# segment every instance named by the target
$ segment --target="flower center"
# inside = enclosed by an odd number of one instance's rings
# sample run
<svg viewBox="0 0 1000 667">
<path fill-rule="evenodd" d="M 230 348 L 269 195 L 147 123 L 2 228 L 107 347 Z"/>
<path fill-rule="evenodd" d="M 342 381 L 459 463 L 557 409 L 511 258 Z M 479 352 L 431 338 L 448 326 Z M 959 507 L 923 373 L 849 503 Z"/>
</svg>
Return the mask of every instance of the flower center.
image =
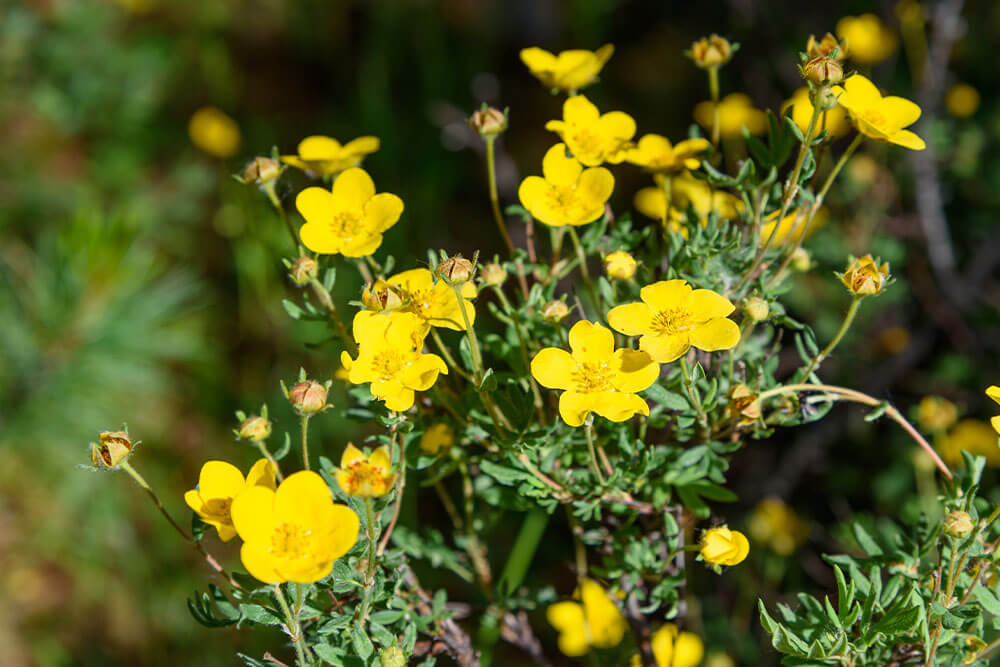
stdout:
<svg viewBox="0 0 1000 667">
<path fill-rule="evenodd" d="M 612 380 L 614 372 L 605 362 L 597 363 L 585 362 L 577 364 L 577 368 L 573 375 L 573 380 L 576 384 L 577 391 L 581 393 L 592 393 L 614 390 Z"/>
<path fill-rule="evenodd" d="M 223 517 L 229 519 L 232 501 L 232 498 L 214 498 L 206 501 L 206 509 L 208 513 L 214 516 Z"/>
<path fill-rule="evenodd" d="M 404 360 L 403 356 L 399 351 L 390 349 L 385 349 L 376 354 L 372 361 L 372 369 L 378 374 L 381 381 L 386 381 L 390 380 L 400 372 L 404 365 Z"/>
<path fill-rule="evenodd" d="M 348 465 L 346 472 L 348 473 L 348 483 L 352 491 L 368 488 L 374 489 L 383 484 L 386 476 L 383 466 L 377 465 L 373 465 L 365 461 L 356 461 Z"/>
<path fill-rule="evenodd" d="M 335 236 L 346 240 L 350 240 L 360 232 L 362 228 L 363 222 L 362 218 L 353 212 L 346 211 L 342 211 L 334 214 L 329 224 L 332 232 Z"/>
<path fill-rule="evenodd" d="M 886 120 L 883 114 L 874 109 L 866 109 L 861 115 L 862 119 L 868 123 L 876 127 L 882 127 L 886 124 Z"/>
<path fill-rule="evenodd" d="M 282 522 L 277 525 L 271 537 L 271 545 L 269 551 L 274 557 L 295 559 L 304 557 L 308 555 L 312 539 L 311 531 L 307 530 L 296 524 Z"/>
<path fill-rule="evenodd" d="M 413 313 L 424 319 L 428 319 L 432 316 L 430 312 L 435 306 L 431 290 L 416 290 L 405 294 L 405 299 L 408 303 L 408 310 Z"/>
<path fill-rule="evenodd" d="M 602 137 L 588 128 L 575 128 L 572 138 L 572 142 L 576 149 L 574 152 L 578 152 L 582 154 L 590 154 L 602 152 L 602 144 L 604 143 Z"/>
<path fill-rule="evenodd" d="M 690 314 L 685 308 L 671 308 L 659 312 L 652 318 L 651 328 L 660 335 L 675 335 L 688 331 L 693 328 Z"/>
</svg>

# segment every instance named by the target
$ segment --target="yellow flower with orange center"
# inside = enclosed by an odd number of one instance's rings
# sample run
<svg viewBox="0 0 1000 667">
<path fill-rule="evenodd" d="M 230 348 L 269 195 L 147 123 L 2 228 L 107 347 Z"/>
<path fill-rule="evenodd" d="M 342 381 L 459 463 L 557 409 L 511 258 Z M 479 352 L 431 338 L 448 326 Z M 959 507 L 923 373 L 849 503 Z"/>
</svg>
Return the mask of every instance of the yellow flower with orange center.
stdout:
<svg viewBox="0 0 1000 667">
<path fill-rule="evenodd" d="M 385 292 L 391 296 L 390 301 L 385 308 L 378 308 L 379 302 L 375 300 L 368 304 L 375 307 L 365 315 L 359 312 L 358 316 L 365 317 L 373 315 L 379 310 L 391 310 L 411 313 L 417 316 L 429 327 L 445 328 L 462 331 L 467 328 L 454 289 L 442 280 L 435 281 L 433 273 L 427 269 L 419 268 L 397 274 L 384 281 L 386 287 Z M 465 314 L 471 325 L 475 322 L 475 306 L 471 300 L 477 296 L 477 289 L 471 281 L 463 284 L 460 289 L 462 294 Z"/>
<path fill-rule="evenodd" d="M 381 244 L 384 232 L 397 222 L 404 208 L 402 200 L 396 195 L 389 193 L 376 194 L 374 182 L 365 171 L 359 168 L 352 168 L 343 172 L 335 181 L 330 191 L 320 187 L 310 187 L 301 191 L 296 198 L 296 207 L 306 221 L 299 231 L 302 243 L 311 251 L 321 254 L 341 254 L 347 257 L 362 257 L 372 254 Z"/>
<path fill-rule="evenodd" d="M 633 145 L 631 140 L 636 131 L 635 121 L 629 115 L 619 111 L 614 111 L 601 114 L 596 106 L 582 94 L 567 98 L 563 106 L 563 119 L 549 121 L 545 127 L 559 135 L 575 158 L 587 166 L 598 166 L 605 162 L 616 164 L 624 160 L 628 151 Z"/>
<path fill-rule="evenodd" d="M 593 412 L 612 421 L 622 422 L 637 414 L 649 415 L 649 405 L 636 394 L 650 387 L 659 376 L 659 367 L 647 353 L 630 349 L 614 349 L 614 338 L 612 332 L 599 324 L 582 321 L 576 323 L 569 332 L 570 352 L 557 348 L 543 348 L 531 361 L 531 373 L 542 386 L 563 391 L 559 401 L 559 411 L 564 422 L 573 427 L 581 426 L 589 413 Z"/>
<path fill-rule="evenodd" d="M 379 150 L 381 141 L 375 136 L 366 136 L 355 139 L 343 145 L 335 139 L 327 136 L 315 135 L 304 138 L 297 146 L 297 155 L 280 156 L 282 161 L 297 168 L 324 177 L 332 176 L 353 167 L 359 167 L 365 157 Z"/>
<path fill-rule="evenodd" d="M 860 133 L 874 140 L 892 143 L 914 150 L 923 150 L 926 146 L 925 142 L 914 133 L 904 128 L 916 122 L 922 113 L 920 107 L 911 101 L 897 96 L 883 96 L 870 80 L 859 74 L 855 74 L 844 82 L 843 87 L 835 86 L 832 90 L 838 97 L 838 104 L 847 110 L 856 127 Z"/>
<path fill-rule="evenodd" d="M 686 139 L 674 145 L 666 137 L 655 134 L 646 134 L 640 138 L 635 147 L 630 149 L 626 155 L 627 161 L 653 173 L 676 173 L 696 169 L 700 166 L 703 154 L 712 145 L 707 139 L 701 138 Z"/>
<path fill-rule="evenodd" d="M 598 582 L 590 579 L 583 579 L 574 594 L 575 600 L 558 602 L 549 606 L 546 613 L 549 623 L 559 632 L 558 645 L 561 652 L 569 657 L 580 657 L 586 655 L 593 648 L 611 648 L 617 646 L 623 639 L 628 625 L 618 607 Z"/>
<path fill-rule="evenodd" d="M 693 208 L 703 226 L 707 225 L 707 218 L 713 211 L 721 221 L 737 218 L 744 206 L 736 196 L 710 187 L 706 181 L 697 179 L 687 171 L 671 178 L 671 224 L 676 223 L 679 232 L 682 217 L 689 206 Z M 656 187 L 641 188 L 635 195 L 634 204 L 637 210 L 649 217 L 659 220 L 663 219 L 666 209 L 666 196 L 664 190 L 664 175 L 655 174 Z"/>
<path fill-rule="evenodd" d="M 354 384 L 370 383 L 371 394 L 375 399 L 384 401 L 388 410 L 403 411 L 413 406 L 416 391 L 425 391 L 435 383 L 439 374 L 448 374 L 447 365 L 438 355 L 422 353 L 423 339 L 427 331 L 424 321 L 412 313 L 395 312 L 382 315 L 361 310 L 353 321 L 353 335 L 359 346 L 358 358 L 354 359 L 345 351 L 341 354 L 341 363 L 348 369 L 350 382 Z"/>
<path fill-rule="evenodd" d="M 260 485 L 248 488 L 233 501 L 231 512 L 236 531 L 242 539 L 241 561 L 251 575 L 260 581 L 273 584 L 287 582 L 312 583 L 325 577 L 331 572 L 334 561 L 348 552 L 356 542 L 360 526 L 359 518 L 350 508 L 334 502 L 329 488 L 320 475 L 311 471 L 300 471 L 286 478 L 276 490 Z"/>
<path fill-rule="evenodd" d="M 870 254 L 853 260 L 840 276 L 842 284 L 855 295 L 860 297 L 877 295 L 882 292 L 889 283 L 890 275 L 888 262 L 879 264 Z"/>
<path fill-rule="evenodd" d="M 238 534 L 232 521 L 231 510 L 234 500 L 246 489 L 258 486 L 274 490 L 276 471 L 274 465 L 266 459 L 260 459 L 254 464 L 245 478 L 238 468 L 224 461 L 207 461 L 202 467 L 197 488 L 186 492 L 184 498 L 187 505 L 200 517 L 203 522 L 216 528 L 219 538 L 226 543 Z"/>
<path fill-rule="evenodd" d="M 607 44 L 594 51 L 582 50 L 578 49 L 563 51 L 557 55 L 537 47 L 524 48 L 520 53 L 520 58 L 534 76 L 547 88 L 570 92 L 579 90 L 596 81 L 599 73 L 614 51 L 613 45 Z"/>
<path fill-rule="evenodd" d="M 391 459 L 388 447 L 383 445 L 369 455 L 349 443 L 344 452 L 335 477 L 343 492 L 350 496 L 370 498 L 385 496 L 393 487 L 397 476 L 391 470 Z"/>
<path fill-rule="evenodd" d="M 836 33 L 846 45 L 847 55 L 855 62 L 862 65 L 871 65 L 885 60 L 895 52 L 898 44 L 897 36 L 875 14 L 867 13 L 859 16 L 847 16 L 839 20 L 836 27 Z"/>
<path fill-rule="evenodd" d="M 726 525 L 707 530 L 703 533 L 700 543 L 700 559 L 715 566 L 735 566 L 744 560 L 749 552 L 749 543 L 745 535 L 738 531 L 731 530 Z"/>
<path fill-rule="evenodd" d="M 543 159 L 543 177 L 529 176 L 522 181 L 518 193 L 521 203 L 538 221 L 550 226 L 581 225 L 593 222 L 604 214 L 606 203 L 614 189 L 614 179 L 610 171 L 602 167 L 593 167 L 585 169 L 577 159 L 567 156 L 565 144 L 559 143 L 549 149 Z"/>
<path fill-rule="evenodd" d="M 693 346 L 706 351 L 730 349 L 738 343 L 740 336 L 739 326 L 727 317 L 736 307 L 726 298 L 711 290 L 705 289 L 694 290 L 684 279 L 656 282 L 641 289 L 639 302 L 617 306 L 608 313 L 608 321 L 613 329 L 630 336 L 640 336 L 639 349 L 647 353 L 659 363 L 669 363 L 681 357 Z"/>
<path fill-rule="evenodd" d="M 198 148 L 214 157 L 221 158 L 227 158 L 232 156 L 238 151 L 241 141 L 241 136 L 239 127 L 235 121 L 219 109 L 215 107 L 205 107 L 197 110 L 192 116 L 189 122 L 188 131 L 191 140 Z"/>
<path fill-rule="evenodd" d="M 719 103 L 719 130 L 721 138 L 732 139 L 741 137 L 744 126 L 753 135 L 762 134 L 767 131 L 767 120 L 764 112 L 754 107 L 750 97 L 741 93 L 731 93 L 723 98 Z M 712 101 L 702 101 L 694 108 L 694 119 L 709 132 L 713 126 L 714 106 Z"/>
<path fill-rule="evenodd" d="M 780 110 L 782 115 L 789 111 L 792 119 L 802 132 L 805 133 L 814 111 L 807 87 L 801 87 L 794 92 L 791 98 L 784 102 Z M 840 137 L 846 134 L 850 128 L 850 123 L 844 109 L 838 105 L 821 113 L 816 126 L 816 134 L 825 129 L 832 138 Z"/>
</svg>

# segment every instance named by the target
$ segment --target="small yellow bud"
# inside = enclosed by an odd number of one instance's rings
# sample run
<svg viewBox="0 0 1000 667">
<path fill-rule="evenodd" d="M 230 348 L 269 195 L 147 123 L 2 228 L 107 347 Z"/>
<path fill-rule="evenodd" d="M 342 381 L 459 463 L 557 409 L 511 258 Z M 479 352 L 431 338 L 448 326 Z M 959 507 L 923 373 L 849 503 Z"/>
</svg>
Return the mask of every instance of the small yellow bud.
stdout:
<svg viewBox="0 0 1000 667">
<path fill-rule="evenodd" d="M 393 310 L 403 305 L 403 299 L 397 288 L 384 280 L 379 279 L 365 289 L 362 295 L 362 301 L 366 308 L 370 310 L 380 311 Z"/>
<path fill-rule="evenodd" d="M 318 276 L 318 266 L 316 261 L 309 257 L 298 257 L 292 264 L 289 270 L 289 276 L 293 283 L 300 287 L 305 286 Z"/>
<path fill-rule="evenodd" d="M 459 255 L 456 255 L 441 262 L 437 267 L 436 272 L 439 278 L 443 279 L 450 284 L 462 284 L 469 281 L 472 277 L 474 268 L 473 263 Z"/>
<path fill-rule="evenodd" d="M 854 259 L 841 276 L 841 281 L 849 291 L 860 297 L 877 295 L 882 292 L 890 280 L 889 263 L 878 264 L 870 254 L 860 258 Z"/>
<path fill-rule="evenodd" d="M 744 560 L 749 552 L 749 543 L 746 537 L 741 532 L 729 529 L 726 525 L 704 531 L 700 543 L 700 555 L 703 560 L 713 565 L 724 566 L 735 566 Z"/>
<path fill-rule="evenodd" d="M 543 307 L 542 316 L 545 321 L 553 324 L 557 324 L 561 322 L 568 316 L 570 312 L 569 308 L 563 300 L 554 300 L 549 302 Z"/>
<path fill-rule="evenodd" d="M 468 120 L 470 127 L 483 137 L 492 137 L 502 133 L 507 129 L 508 121 L 506 112 L 490 107 L 485 107 L 475 112 L 474 112 Z"/>
<path fill-rule="evenodd" d="M 281 167 L 279 163 L 271 158 L 261 157 L 257 157 L 248 162 L 241 173 L 241 177 L 244 183 L 258 185 L 262 185 L 275 179 L 281 174 Z"/>
<path fill-rule="evenodd" d="M 807 41 L 806 53 L 809 60 L 819 57 L 832 57 L 839 61 L 843 61 L 846 57 L 846 43 L 839 42 L 833 34 L 828 32 L 818 42 L 812 34 Z M 836 50 L 836 56 L 831 54 Z"/>
<path fill-rule="evenodd" d="M 963 539 L 967 537 L 972 533 L 974 526 L 971 516 L 967 513 L 963 511 L 956 510 L 951 512 L 944 517 L 943 524 L 945 533 L 951 537 L 959 539 Z"/>
<path fill-rule="evenodd" d="M 826 56 L 818 56 L 809 60 L 801 68 L 801 73 L 803 77 L 818 86 L 828 86 L 840 83 L 843 79 L 843 67 L 837 59 Z"/>
<path fill-rule="evenodd" d="M 327 405 L 327 394 L 328 390 L 326 386 L 311 380 L 307 380 L 294 385 L 287 393 L 287 397 L 295 412 L 301 416 L 310 416 L 322 411 Z"/>
<path fill-rule="evenodd" d="M 812 265 L 810 256 L 807 250 L 801 247 L 799 247 L 793 252 L 790 265 L 795 271 L 802 272 L 809 271 Z"/>
<path fill-rule="evenodd" d="M 395 646 L 385 648 L 380 652 L 379 657 L 381 667 L 406 667 L 407 657 L 404 651 L 400 648 Z"/>
<path fill-rule="evenodd" d="M 501 286 L 507 280 L 508 274 L 506 270 L 502 265 L 495 263 L 489 263 L 482 267 L 480 274 L 483 284 L 487 286 Z"/>
<path fill-rule="evenodd" d="M 272 427 L 271 421 L 262 416 L 252 415 L 243 421 L 240 426 L 238 433 L 239 439 L 249 440 L 253 442 L 260 442 L 267 439 L 271 435 Z"/>
<path fill-rule="evenodd" d="M 99 443 L 91 443 L 91 460 L 95 467 L 112 469 L 117 467 L 129 457 L 134 445 L 126 431 L 104 431 L 99 434 Z"/>
<path fill-rule="evenodd" d="M 917 409 L 917 420 L 921 428 L 932 433 L 941 433 L 947 430 L 957 421 L 958 413 L 957 405 L 946 399 L 938 396 L 926 396 L 920 402 Z"/>
<path fill-rule="evenodd" d="M 744 304 L 744 311 L 747 317 L 754 322 L 760 322 L 766 320 L 769 315 L 769 306 L 767 301 L 758 297 L 749 297 Z"/>
<path fill-rule="evenodd" d="M 607 255 L 604 259 L 604 264 L 605 270 L 609 277 L 621 280 L 630 280 L 635 274 L 637 269 L 638 263 L 629 253 L 622 251 L 617 251 Z"/>
<path fill-rule="evenodd" d="M 730 417 L 741 426 L 752 424 L 760 418 L 761 412 L 760 404 L 757 395 L 746 385 L 741 383 L 734 386 L 728 393 L 729 402 L 727 407 Z"/>
<path fill-rule="evenodd" d="M 704 37 L 693 43 L 689 52 L 689 56 L 698 67 L 705 69 L 716 68 L 726 64 L 731 60 L 734 51 L 730 42 L 726 39 L 715 34 Z"/>
</svg>

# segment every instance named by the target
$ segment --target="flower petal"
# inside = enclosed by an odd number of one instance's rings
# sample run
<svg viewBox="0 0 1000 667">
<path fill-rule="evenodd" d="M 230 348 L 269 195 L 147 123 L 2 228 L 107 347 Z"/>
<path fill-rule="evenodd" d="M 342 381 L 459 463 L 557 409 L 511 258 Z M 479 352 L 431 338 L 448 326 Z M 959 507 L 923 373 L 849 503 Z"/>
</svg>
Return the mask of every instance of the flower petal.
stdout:
<svg viewBox="0 0 1000 667">
<path fill-rule="evenodd" d="M 543 159 L 543 173 L 546 181 L 554 185 L 568 186 L 576 184 L 583 169 L 582 165 L 574 158 L 566 155 L 566 145 L 561 142 L 551 147 L 546 153 Z"/>
<path fill-rule="evenodd" d="M 551 53 L 543 49 L 536 47 L 521 49 L 520 56 L 523 63 L 532 71 L 553 70 L 556 63 L 556 57 Z"/>
<path fill-rule="evenodd" d="M 640 337 L 639 349 L 647 353 L 657 362 L 662 364 L 672 362 L 679 358 L 687 352 L 691 345 L 689 336 L 685 333 L 673 335 L 659 335 L 647 334 Z"/>
<path fill-rule="evenodd" d="M 687 307 L 689 298 L 693 290 L 683 278 L 665 281 L 660 281 L 644 287 L 640 290 L 640 297 L 654 312 L 658 312 L 673 308 L 680 308 Z"/>
<path fill-rule="evenodd" d="M 335 254 L 339 253 L 343 245 L 342 239 L 334 235 L 326 224 L 306 222 L 300 229 L 299 233 L 302 243 L 310 250 L 319 254 Z"/>
<path fill-rule="evenodd" d="M 321 476 L 313 471 L 303 470 L 286 477 L 277 490 L 274 497 L 274 516 L 279 521 L 285 521 L 312 526 L 322 522 L 332 505 L 332 496 L 329 488 Z"/>
<path fill-rule="evenodd" d="M 648 217 L 660 220 L 664 217 L 666 210 L 666 199 L 664 191 L 660 188 L 656 187 L 647 187 L 641 189 L 636 193 L 633 203 L 635 207 L 639 212 Z"/>
<path fill-rule="evenodd" d="M 352 211 L 361 211 L 367 201 L 375 195 L 375 186 L 370 176 L 362 168 L 354 167 L 342 172 L 334 181 L 332 192 L 335 206 L 337 210 Z"/>
<path fill-rule="evenodd" d="M 401 288 L 408 292 L 427 290 L 431 289 L 433 285 L 433 276 L 430 270 L 422 268 L 417 268 L 399 273 L 388 279 L 387 283 Z"/>
<path fill-rule="evenodd" d="M 276 470 L 274 465 L 267 459 L 259 459 L 252 467 L 247 475 L 245 484 L 247 487 L 260 486 L 274 490 L 276 487 Z"/>
<path fill-rule="evenodd" d="M 608 324 L 615 330 L 629 336 L 641 335 L 649 332 L 652 320 L 653 312 L 645 302 L 637 302 L 616 306 L 607 313 Z"/>
<path fill-rule="evenodd" d="M 348 552 L 356 544 L 360 526 L 359 518 L 355 512 L 345 505 L 339 504 L 333 504 L 330 514 L 330 534 L 326 555 L 332 560 L 336 560 Z"/>
<path fill-rule="evenodd" d="M 383 237 L 381 233 L 377 233 L 372 235 L 360 235 L 343 244 L 340 251 L 343 256 L 352 258 L 363 257 L 373 254 L 382 243 Z"/>
<path fill-rule="evenodd" d="M 422 354 L 401 373 L 401 380 L 404 386 L 415 391 L 425 391 L 433 385 L 441 373 L 448 374 L 447 366 L 442 358 L 434 354 Z"/>
<path fill-rule="evenodd" d="M 900 130 L 888 136 L 888 141 L 895 144 L 914 150 L 924 150 L 926 147 L 924 140 L 914 133 L 907 130 Z"/>
<path fill-rule="evenodd" d="M 887 123 L 890 127 L 903 128 L 915 123 L 919 118 L 921 114 L 921 108 L 913 102 L 904 98 L 895 96 L 887 96 L 882 99 L 878 109 L 885 118 Z"/>
<path fill-rule="evenodd" d="M 539 351 L 532 360 L 530 366 L 533 377 L 545 388 L 567 390 L 574 386 L 573 374 L 577 366 L 576 362 L 570 353 L 562 349 L 550 347 Z"/>
<path fill-rule="evenodd" d="M 1000 405 L 1000 386 L 993 385 L 987 388 L 985 392 L 987 396 Z"/>
<path fill-rule="evenodd" d="M 349 142 L 343 146 L 343 152 L 347 154 L 354 155 L 361 157 L 378 151 L 380 147 L 380 141 L 378 137 L 370 136 L 361 136 Z"/>
<path fill-rule="evenodd" d="M 692 292 L 689 298 L 687 308 L 693 321 L 702 322 L 717 318 L 726 317 L 735 310 L 734 305 L 725 297 L 711 290 L 705 289 L 697 289 Z"/>
<path fill-rule="evenodd" d="M 573 358 L 579 362 L 601 363 L 611 357 L 614 352 L 614 338 L 612 332 L 602 325 L 584 320 L 576 323 L 569 332 L 569 342 Z"/>
<path fill-rule="evenodd" d="M 589 125 L 598 121 L 600 117 L 599 109 L 592 103 L 583 94 L 579 94 L 574 96 L 568 97 L 563 106 L 563 118 L 566 123 L 576 125 Z"/>
<path fill-rule="evenodd" d="M 392 193 L 379 193 L 370 198 L 364 206 L 365 223 L 371 230 L 381 233 L 393 226 L 399 219 L 404 209 L 403 199 Z"/>
<path fill-rule="evenodd" d="M 244 542 L 241 548 L 241 560 L 250 575 L 262 582 L 271 584 L 282 583 L 287 580 L 274 568 L 274 561 L 264 544 L 257 542 Z"/>
<path fill-rule="evenodd" d="M 590 395 L 592 405 L 591 409 L 599 415 L 614 422 L 622 422 L 631 418 L 636 414 L 649 415 L 649 407 L 645 400 L 633 393 L 615 392 L 601 392 Z"/>
<path fill-rule="evenodd" d="M 352 443 L 349 443 L 343 452 L 340 463 L 340 468 L 346 468 L 353 463 L 360 461 L 364 461 L 366 458 L 363 452 Z"/>
<path fill-rule="evenodd" d="M 385 395 L 382 399 L 388 409 L 397 412 L 404 412 L 413 406 L 415 399 L 415 395 L 413 390 L 404 387 L 397 391 L 389 395 Z"/>
<path fill-rule="evenodd" d="M 586 416 L 593 408 L 592 394 L 585 394 L 574 391 L 565 391 L 560 395 L 559 404 L 559 412 L 561 417 L 566 424 L 572 427 L 578 427 L 582 425 Z"/>
<path fill-rule="evenodd" d="M 621 392 L 636 392 L 643 391 L 651 386 L 659 376 L 660 367 L 647 352 L 629 349 L 619 349 L 616 353 L 621 366 L 613 379 L 614 387 Z"/>
<path fill-rule="evenodd" d="M 239 536 L 246 542 L 269 542 L 276 524 L 274 513 L 274 504 L 275 492 L 263 486 L 253 486 L 246 489 L 234 499 L 231 510 L 232 522 Z"/>
<path fill-rule="evenodd" d="M 298 145 L 297 149 L 299 157 L 303 160 L 310 161 L 314 161 L 334 159 L 340 155 L 341 145 L 337 140 L 330 137 L 319 135 L 315 135 L 304 138 Z"/>
<path fill-rule="evenodd" d="M 706 351 L 724 350 L 734 348 L 740 339 L 740 328 L 733 320 L 726 318 L 718 318 L 697 326 L 689 334 L 690 345 Z"/>
<path fill-rule="evenodd" d="M 331 220 L 334 206 L 332 193 L 326 189 L 314 186 L 304 189 L 297 195 L 295 204 L 298 211 L 308 223 L 321 224 L 325 225 Z"/>
<path fill-rule="evenodd" d="M 583 171 L 579 178 L 575 192 L 579 196 L 586 199 L 590 204 L 600 204 L 601 210 L 611 195 L 614 188 L 614 177 L 608 169 L 601 167 L 593 167 Z"/>
<path fill-rule="evenodd" d="M 227 462 L 213 460 L 205 463 L 202 467 L 199 477 L 198 491 L 203 500 L 208 501 L 215 499 L 233 498 L 243 490 L 245 480 L 243 475 L 238 468 Z"/>
</svg>

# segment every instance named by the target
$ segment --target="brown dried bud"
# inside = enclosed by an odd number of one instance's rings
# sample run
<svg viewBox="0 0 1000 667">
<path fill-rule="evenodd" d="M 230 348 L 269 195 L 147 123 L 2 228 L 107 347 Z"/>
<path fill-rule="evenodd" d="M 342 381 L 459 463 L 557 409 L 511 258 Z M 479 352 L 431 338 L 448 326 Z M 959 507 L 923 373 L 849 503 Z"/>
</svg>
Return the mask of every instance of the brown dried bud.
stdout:
<svg viewBox="0 0 1000 667">
<path fill-rule="evenodd" d="M 811 59 L 822 56 L 834 58 L 839 61 L 843 61 L 847 56 L 846 42 L 841 42 L 832 34 L 828 32 L 818 42 L 812 34 L 808 40 L 806 50 L 807 57 Z M 836 54 L 832 55 L 835 50 Z"/>
<path fill-rule="evenodd" d="M 239 438 L 256 442 L 260 442 L 267 439 L 271 435 L 272 429 L 272 423 L 265 417 L 254 415 L 244 420 L 241 424 L 238 433 Z"/>
<path fill-rule="evenodd" d="M 445 260 L 438 264 L 436 271 L 438 277 L 444 280 L 450 284 L 462 284 L 469 281 L 472 277 L 474 268 L 472 262 L 464 258 L 460 254 Z"/>
<path fill-rule="evenodd" d="M 563 321 L 570 313 L 570 309 L 564 301 L 560 300 L 554 300 L 549 302 L 543 307 L 542 316 L 545 321 L 553 324 L 557 324 Z"/>
<path fill-rule="evenodd" d="M 241 177 L 244 183 L 258 185 L 262 185 L 278 178 L 281 172 L 281 168 L 280 164 L 271 158 L 261 157 L 257 157 L 248 162 L 241 173 Z"/>
<path fill-rule="evenodd" d="M 704 37 L 693 43 L 689 52 L 689 56 L 698 67 L 705 69 L 720 67 L 731 60 L 734 50 L 730 42 L 726 39 L 715 34 Z"/>
<path fill-rule="evenodd" d="M 293 283 L 300 287 L 305 286 L 318 276 L 318 265 L 316 261 L 309 257 L 300 257 L 293 262 L 289 270 L 289 276 Z"/>
<path fill-rule="evenodd" d="M 287 397 L 295 412 L 301 416 L 310 416 L 322 411 L 327 406 L 327 386 L 308 379 L 295 385 L 287 393 Z"/>
<path fill-rule="evenodd" d="M 761 414 L 760 404 L 757 395 L 746 385 L 741 383 L 734 386 L 728 393 L 729 402 L 727 408 L 731 418 L 739 425 L 747 425 L 751 424 L 760 418 Z"/>
<path fill-rule="evenodd" d="M 508 273 L 502 265 L 495 263 L 490 263 L 483 266 L 480 272 L 480 277 L 484 285 L 489 286 L 501 286 L 507 279 Z"/>
<path fill-rule="evenodd" d="M 944 517 L 943 524 L 944 530 L 946 534 L 954 538 L 963 539 L 969 536 L 972 532 L 974 528 L 974 524 L 970 515 L 963 511 L 956 510 L 951 512 Z"/>
<path fill-rule="evenodd" d="M 117 467 L 129 457 L 134 445 L 126 431 L 104 431 L 99 434 L 99 443 L 91 443 L 91 460 L 95 467 L 112 469 Z"/>
<path fill-rule="evenodd" d="M 801 73 L 803 77 L 818 86 L 828 86 L 840 83 L 843 79 L 843 68 L 838 60 L 825 56 L 818 56 L 807 61 L 801 68 Z"/>
<path fill-rule="evenodd" d="M 474 112 L 468 120 L 470 127 L 483 137 L 493 137 L 504 132 L 507 128 L 508 124 L 508 120 L 506 112 L 492 107 L 486 107 Z"/>
<path fill-rule="evenodd" d="M 379 279 L 364 289 L 362 296 L 362 301 L 367 309 L 377 311 L 395 310 L 403 305 L 403 299 L 396 287 L 384 280 Z"/>
</svg>

